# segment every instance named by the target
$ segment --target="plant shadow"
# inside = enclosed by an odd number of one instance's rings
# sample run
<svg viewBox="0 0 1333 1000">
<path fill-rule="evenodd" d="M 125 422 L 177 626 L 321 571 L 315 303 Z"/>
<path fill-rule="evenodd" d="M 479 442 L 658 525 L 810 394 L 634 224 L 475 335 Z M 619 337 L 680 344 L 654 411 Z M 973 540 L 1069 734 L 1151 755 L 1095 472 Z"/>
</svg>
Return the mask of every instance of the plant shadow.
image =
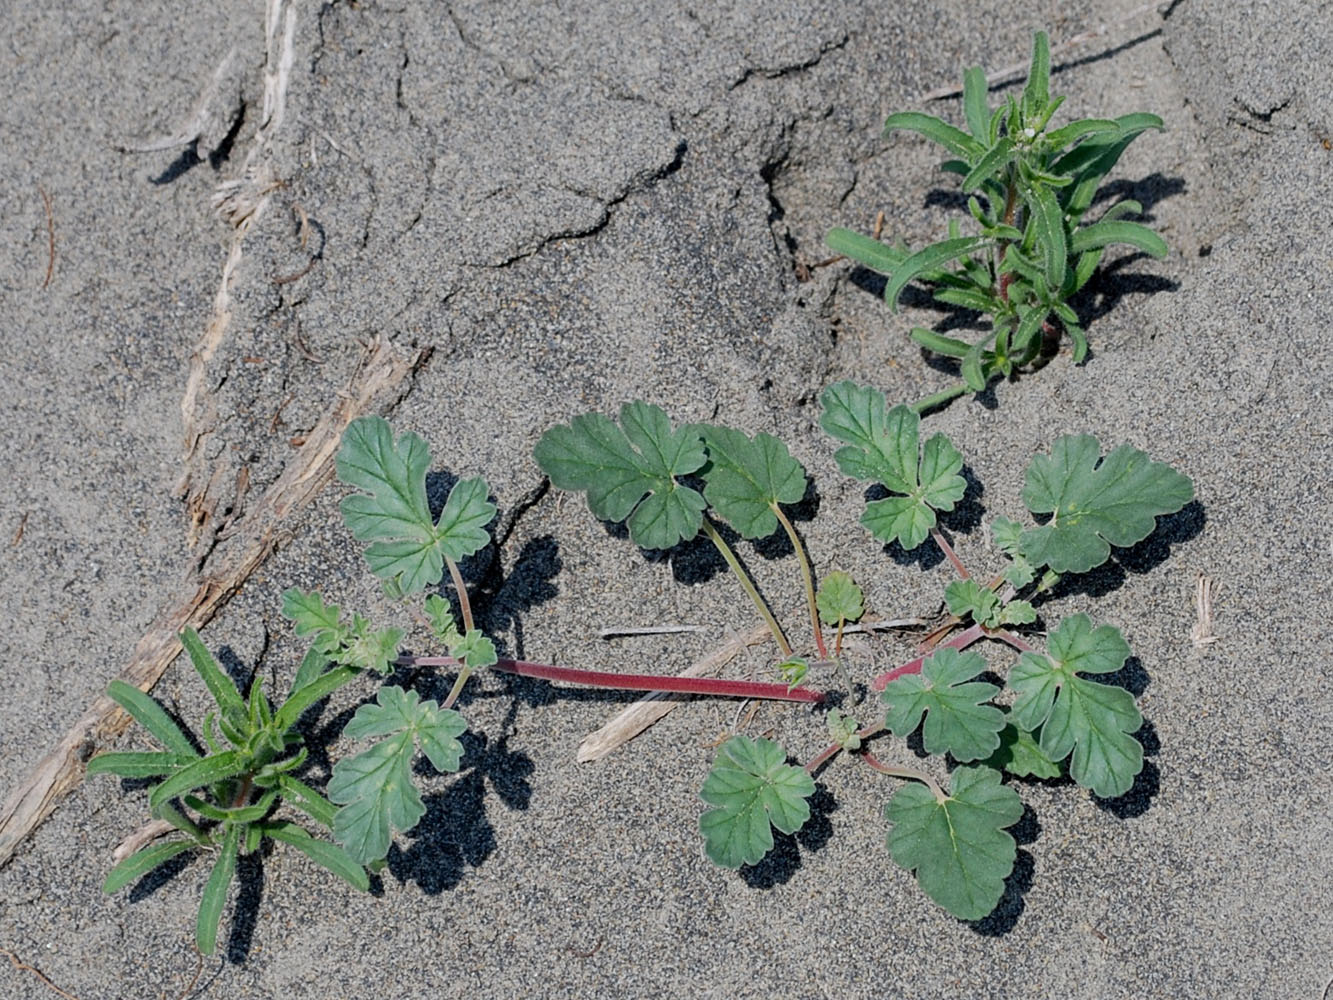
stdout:
<svg viewBox="0 0 1333 1000">
<path fill-rule="evenodd" d="M 1015 928 L 1025 908 L 1025 896 L 1034 882 L 1035 865 L 1032 855 L 1021 848 L 1034 842 L 1041 833 L 1041 826 L 1035 811 L 1024 803 L 1022 817 L 1008 831 L 1018 845 L 1013 868 L 1005 880 L 1003 893 L 995 908 L 986 916 L 979 920 L 967 922 L 967 926 L 977 934 L 986 937 L 999 937 L 1009 933 Z"/>
<path fill-rule="evenodd" d="M 817 783 L 815 791 L 809 800 L 810 818 L 794 835 L 774 831 L 774 846 L 757 865 L 743 865 L 738 874 L 742 881 L 751 888 L 767 890 L 787 883 L 802 866 L 801 850 L 818 851 L 825 847 L 832 835 L 833 829 L 829 816 L 838 809 L 837 801 L 825 785 Z"/>
</svg>

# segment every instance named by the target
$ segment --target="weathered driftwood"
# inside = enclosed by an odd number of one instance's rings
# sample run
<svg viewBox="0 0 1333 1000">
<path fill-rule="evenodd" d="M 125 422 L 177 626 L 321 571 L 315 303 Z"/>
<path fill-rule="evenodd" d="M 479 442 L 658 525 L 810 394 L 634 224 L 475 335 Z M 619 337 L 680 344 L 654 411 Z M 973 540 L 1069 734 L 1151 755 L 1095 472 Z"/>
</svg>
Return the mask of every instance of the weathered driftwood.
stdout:
<svg viewBox="0 0 1333 1000">
<path fill-rule="evenodd" d="M 332 476 L 335 456 L 344 429 L 351 420 L 387 401 L 396 401 L 418 358 L 401 358 L 386 341 L 373 344 L 357 373 L 307 437 L 288 466 L 255 506 L 232 526 L 237 536 L 214 568 L 186 577 L 190 595 L 164 609 L 137 645 L 119 679 L 147 691 L 152 687 L 181 650 L 178 635 L 185 626 L 202 627 L 282 541 L 291 515 L 311 501 Z M 130 719 L 110 698 L 99 696 L 0 809 L 0 865 L 6 864 L 19 844 L 50 814 L 61 798 L 81 782 L 89 755 L 123 731 Z"/>
</svg>

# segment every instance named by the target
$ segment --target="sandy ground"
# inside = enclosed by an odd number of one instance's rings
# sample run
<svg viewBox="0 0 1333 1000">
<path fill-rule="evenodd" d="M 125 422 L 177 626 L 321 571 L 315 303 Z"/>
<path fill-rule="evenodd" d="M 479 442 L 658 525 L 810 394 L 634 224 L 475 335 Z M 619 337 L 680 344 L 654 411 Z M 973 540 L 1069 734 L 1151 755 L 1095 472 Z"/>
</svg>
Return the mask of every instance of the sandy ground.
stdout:
<svg viewBox="0 0 1333 1000">
<path fill-rule="evenodd" d="M 1154 110 L 1169 126 L 1132 146 L 1110 188 L 1143 202 L 1172 255 L 1112 261 L 1084 305 L 1093 350 L 928 417 L 960 445 L 978 485 L 973 512 L 950 523 L 964 559 L 989 566 L 985 521 L 1019 514 L 1023 467 L 1059 433 L 1086 432 L 1144 448 L 1193 477 L 1199 500 L 1086 584 L 1062 591 L 1049 609 L 1119 623 L 1132 645 L 1149 764 L 1128 797 L 1104 804 L 1068 785 L 1025 785 L 1019 863 L 998 912 L 978 925 L 958 922 L 930 903 L 884 851 L 886 780 L 845 764 L 823 772 L 819 821 L 766 865 L 741 875 L 713 869 L 701 851 L 696 791 L 735 706 L 695 701 L 599 764 L 575 764 L 574 748 L 626 700 L 489 677 L 463 703 L 473 727 L 461 776 L 433 779 L 427 819 L 395 849 L 376 894 L 362 897 L 282 848 L 248 867 L 225 917 L 222 955 L 204 962 L 191 997 L 1319 997 L 1333 974 L 1330 695 L 1330 344 L 1333 18 L 1317 5 L 1288 0 L 1237 11 L 1221 0 L 1177 0 L 1163 15 L 1129 3 L 867 3 L 279 3 L 262 2 L 49 4 L 18 0 L 0 64 L 0 496 L 0 651 L 11 685 L 0 709 L 0 793 L 9 794 L 127 662 L 147 626 L 240 543 L 245 517 L 349 381 L 372 338 L 431 355 L 403 386 L 394 425 L 424 434 L 447 475 L 486 474 L 510 532 L 491 558 L 472 564 L 484 623 L 510 655 L 616 669 L 679 669 L 750 621 L 732 582 L 698 546 L 651 560 L 604 530 L 577 499 L 545 492 L 530 450 L 543 429 L 580 411 L 645 397 L 684 420 L 713 419 L 783 437 L 817 482 L 820 516 L 801 525 L 819 566 L 857 574 L 875 610 L 895 617 L 932 613 L 948 566 L 887 555 L 857 525 L 863 490 L 839 475 L 816 421 L 821 387 L 850 376 L 911 400 L 946 384 L 906 336 L 941 317 L 919 307 L 891 316 L 865 275 L 838 264 L 799 280 L 832 224 L 867 230 L 883 210 L 887 231 L 918 245 L 945 232 L 953 188 L 925 141 L 880 137 L 882 119 L 977 63 L 993 68 L 1023 60 L 1036 27 L 1061 40 L 1106 23 L 1108 33 L 1057 56 L 1054 87 L 1075 116 Z M 198 862 L 113 898 L 99 892 L 113 846 L 146 818 L 146 795 L 101 778 L 76 789 L 0 871 L 0 945 L 82 1000 L 179 996 L 196 971 L 192 918 L 208 867 Z M 339 520 L 332 485 L 284 531 L 284 542 L 203 632 L 230 664 L 286 684 L 302 649 L 278 613 L 283 588 L 306 585 L 368 613 L 391 614 Z M 753 725 L 808 757 L 820 736 L 799 708 L 766 707 Z M 794 565 L 742 547 L 776 607 L 799 602 Z M 191 721 L 205 710 L 198 678 L 178 662 L 153 692 Z M 1197 574 L 1219 581 L 1214 645 L 1190 644 Z M 701 636 L 599 641 L 601 624 L 707 623 Z M 0 994 L 21 999 L 54 996 L 32 973 L 0 964 Z M 223 181 L 236 185 L 228 221 L 211 204 Z M 958 100 L 938 100 L 929 110 L 959 120 Z"/>
</svg>

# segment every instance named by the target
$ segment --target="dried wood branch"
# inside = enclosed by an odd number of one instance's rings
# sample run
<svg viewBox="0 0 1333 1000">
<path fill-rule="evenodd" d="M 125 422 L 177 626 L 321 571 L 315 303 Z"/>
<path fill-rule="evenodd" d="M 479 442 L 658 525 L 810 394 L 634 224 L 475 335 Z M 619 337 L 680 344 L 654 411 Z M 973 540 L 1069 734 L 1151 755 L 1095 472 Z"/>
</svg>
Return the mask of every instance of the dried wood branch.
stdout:
<svg viewBox="0 0 1333 1000">
<path fill-rule="evenodd" d="M 372 345 L 362 365 L 310 433 L 290 463 L 257 504 L 238 521 L 236 544 L 217 556 L 216 569 L 186 576 L 189 596 L 166 607 L 139 642 L 120 679 L 147 692 L 181 651 L 178 635 L 185 626 L 199 628 L 209 621 L 283 540 L 291 515 L 309 503 L 334 474 L 333 462 L 343 431 L 355 417 L 399 398 L 407 376 L 412 372 L 420 355 L 403 359 L 384 339 Z M 109 698 L 102 694 L 0 808 L 0 867 L 7 863 L 22 840 L 51 813 L 60 799 L 81 782 L 87 760 L 97 748 L 115 738 L 128 725 L 129 717 Z"/>
</svg>

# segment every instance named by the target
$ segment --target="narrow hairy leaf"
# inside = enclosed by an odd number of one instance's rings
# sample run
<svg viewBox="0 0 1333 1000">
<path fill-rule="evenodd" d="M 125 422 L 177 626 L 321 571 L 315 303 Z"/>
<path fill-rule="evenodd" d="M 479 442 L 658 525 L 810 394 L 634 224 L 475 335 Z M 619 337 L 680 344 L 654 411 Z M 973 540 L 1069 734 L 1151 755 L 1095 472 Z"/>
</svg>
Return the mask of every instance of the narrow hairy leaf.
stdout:
<svg viewBox="0 0 1333 1000">
<path fill-rule="evenodd" d="M 835 228 L 826 235 L 826 244 L 836 252 L 844 255 L 878 272 L 886 274 L 892 273 L 909 255 L 906 250 L 886 244 L 856 232 L 841 228 Z"/>
<path fill-rule="evenodd" d="M 404 434 L 395 442 L 388 422 L 378 417 L 361 417 L 349 424 L 336 462 L 340 480 L 366 492 L 346 497 L 340 506 L 348 528 L 358 540 L 371 542 L 364 554 L 373 573 L 410 594 L 424 589 L 442 577 L 445 556 L 458 561 L 485 546 L 490 539 L 485 527 L 494 517 L 497 508 L 487 500 L 488 486 L 482 478 L 460 480 L 450 492 L 437 523 L 431 520 L 425 482 L 431 456 L 425 442 L 415 433 Z"/>
<path fill-rule="evenodd" d="M 1069 246 L 1070 252 L 1077 254 L 1115 244 L 1127 244 L 1158 258 L 1165 257 L 1169 251 L 1166 241 L 1153 230 L 1139 223 L 1112 220 L 1098 222 L 1080 229 L 1073 234 Z"/>
<path fill-rule="evenodd" d="M 961 189 L 965 192 L 973 191 L 1004 168 L 1009 162 L 1014 153 L 1014 143 L 1010 138 L 1004 137 L 988 150 L 965 177 L 961 184 Z"/>
<path fill-rule="evenodd" d="M 886 807 L 886 818 L 892 825 L 887 844 L 895 863 L 915 873 L 921 887 L 928 895 L 958 919 L 977 920 L 989 914 L 999 902 L 1016 856 L 1016 843 L 1004 829 L 1019 821 L 1024 810 L 1016 791 L 1000 783 L 1000 773 L 984 766 L 959 767 L 951 776 L 951 793 L 942 802 L 924 785 L 912 783 L 900 788 Z"/>
<path fill-rule="evenodd" d="M 843 621 L 852 622 L 859 620 L 864 613 L 864 598 L 862 590 L 845 571 L 834 571 L 827 575 L 820 586 L 817 595 L 817 608 L 821 621 L 828 625 L 836 625 Z"/>
<path fill-rule="evenodd" d="M 170 752 L 149 751 L 145 752 L 132 751 L 99 753 L 88 762 L 87 775 L 110 774 L 125 778 L 140 779 L 167 775 L 199 759 L 198 754 L 193 752 L 189 755 Z"/>
<path fill-rule="evenodd" d="M 925 716 L 922 736 L 925 749 L 932 754 L 951 753 L 958 761 L 965 762 L 988 757 L 999 745 L 999 732 L 1005 724 L 1004 712 L 986 703 L 1001 690 L 994 684 L 971 681 L 987 667 L 980 654 L 944 648 L 925 660 L 920 672 L 901 676 L 887 685 L 881 697 L 887 706 L 885 724 L 896 736 L 903 737 L 912 734 Z"/>
<path fill-rule="evenodd" d="M 644 548 L 665 549 L 698 535 L 706 502 L 698 492 L 677 482 L 675 477 L 695 472 L 705 464 L 706 454 L 696 429 L 685 427 L 672 431 L 667 415 L 657 406 L 635 401 L 620 408 L 621 427 L 601 414 L 585 414 L 545 432 L 533 452 L 537 463 L 559 489 L 586 491 L 591 512 L 600 519 L 626 523 L 633 541 Z"/>
<path fill-rule="evenodd" d="M 806 492 L 805 470 L 789 453 L 784 443 L 770 435 L 761 432 L 752 439 L 739 431 L 721 426 L 699 425 L 697 429 L 707 446 L 708 462 L 701 473 L 706 483 L 703 495 L 713 509 L 746 539 L 764 538 L 778 529 L 778 522 L 774 510 L 777 505 L 798 503 Z"/>
<path fill-rule="evenodd" d="M 1058 151 L 1078 139 L 1089 135 L 1104 134 L 1120 135 L 1121 129 L 1119 123 L 1108 119 L 1080 119 L 1058 129 L 1049 131 L 1046 135 L 1047 148 L 1052 151 Z"/>
<path fill-rule="evenodd" d="M 1039 184 L 1033 186 L 1027 193 L 1027 202 L 1031 212 L 1031 224 L 1035 229 L 1038 247 L 1042 253 L 1044 265 L 1044 274 L 1049 287 L 1059 288 L 1064 282 L 1068 254 L 1063 211 L 1055 195 L 1048 187 Z"/>
<path fill-rule="evenodd" d="M 964 105 L 965 117 L 973 137 L 981 144 L 988 145 L 990 110 L 988 106 L 988 85 L 985 73 L 981 67 L 973 67 L 966 70 L 964 76 Z"/>
<path fill-rule="evenodd" d="M 767 739 L 752 740 L 739 734 L 724 743 L 700 793 L 702 799 L 714 808 L 702 814 L 700 824 L 709 858 L 719 866 L 735 869 L 744 864 L 757 864 L 774 845 L 770 825 L 785 833 L 795 833 L 808 820 L 810 812 L 807 800 L 815 790 L 813 779 L 802 769 L 785 763 L 785 753 L 779 745 Z"/>
<path fill-rule="evenodd" d="M 901 112 L 890 115 L 885 121 L 884 130 L 886 136 L 895 129 L 915 132 L 944 146 L 949 152 L 973 163 L 984 151 L 982 144 L 972 137 L 936 117 L 919 112 Z"/>
<path fill-rule="evenodd" d="M 294 726 L 304 711 L 312 705 L 326 697 L 361 674 L 361 669 L 357 667 L 345 666 L 317 675 L 299 688 L 295 688 L 275 713 L 278 729 L 286 730 Z"/>
<path fill-rule="evenodd" d="M 331 828 L 337 811 L 336 806 L 323 795 L 301 781 L 285 773 L 278 776 L 278 785 L 286 803 L 301 810 L 327 828 Z"/>
<path fill-rule="evenodd" d="M 271 821 L 261 825 L 264 834 L 298 849 L 313 861 L 358 889 L 369 891 L 369 880 L 364 868 L 337 846 L 315 838 L 298 825 L 285 821 Z"/>
<path fill-rule="evenodd" d="M 251 765 L 247 754 L 232 750 L 198 759 L 177 771 L 150 792 L 149 802 L 150 810 L 156 814 L 160 806 L 185 793 L 241 774 Z"/>
<path fill-rule="evenodd" d="M 180 635 L 180 640 L 190 659 L 222 713 L 234 725 L 241 725 L 248 715 L 246 706 L 233 680 L 220 667 L 195 630 L 187 627 Z"/>
<path fill-rule="evenodd" d="M 114 701 L 170 751 L 186 757 L 198 757 L 199 753 L 189 739 L 158 702 L 137 688 L 117 679 L 108 684 L 107 694 Z"/>
<path fill-rule="evenodd" d="M 989 248 L 992 244 L 991 240 L 979 236 L 950 239 L 928 246 L 906 258 L 892 273 L 885 289 L 884 297 L 896 313 L 898 299 L 901 293 L 912 280 L 968 254 Z"/>
<path fill-rule="evenodd" d="M 243 827 L 238 824 L 230 824 L 226 828 L 219 854 L 214 864 L 202 895 L 196 923 L 196 943 L 201 953 L 211 956 L 215 949 L 219 920 L 226 901 L 227 892 L 235 873 L 240 837 Z"/>
<path fill-rule="evenodd" d="M 109 873 L 102 887 L 103 892 L 109 894 L 116 892 L 173 858 L 185 852 L 198 849 L 199 845 L 192 840 L 168 840 L 144 848 L 117 864 Z"/>
<path fill-rule="evenodd" d="M 936 511 L 950 511 L 967 490 L 961 475 L 962 457 L 944 435 L 936 434 L 919 450 L 920 416 L 909 407 L 899 405 L 888 411 L 882 392 L 843 381 L 826 389 L 820 399 L 824 408 L 819 422 L 826 432 L 847 444 L 834 455 L 843 474 L 865 481 L 876 481 L 892 492 L 904 495 L 870 502 L 861 520 L 877 539 L 887 542 L 897 539 L 906 550 L 920 545 L 936 522 Z"/>
<path fill-rule="evenodd" d="M 1087 679 L 1079 675 L 1110 673 L 1120 669 L 1131 651 L 1117 628 L 1107 625 L 1094 627 L 1086 614 L 1077 614 L 1065 620 L 1048 637 L 1048 654 L 1023 653 L 1008 679 L 1017 696 L 1012 712 L 1015 723 L 1029 731 L 1041 727 L 1040 750 L 1056 762 L 1073 753 L 1069 771 L 1076 782 L 1103 797 L 1115 797 L 1128 791 L 1143 765 L 1143 748 L 1131 734 L 1139 729 L 1143 720 L 1129 691 Z"/>
<path fill-rule="evenodd" d="M 1039 31 L 1034 34 L 1033 45 L 1029 72 L 1023 95 L 1023 104 L 1026 109 L 1044 108 L 1050 100 L 1049 93 L 1050 62 L 1049 39 L 1045 32 Z"/>
<path fill-rule="evenodd" d="M 1050 455 L 1035 455 L 1027 471 L 1023 499 L 1032 512 L 1053 514 L 1049 523 L 1023 532 L 1020 542 L 1021 553 L 1036 566 L 1048 566 L 1057 573 L 1085 572 L 1106 561 L 1112 545 L 1120 547 L 1135 545 L 1154 530 L 1156 516 L 1178 512 L 1194 497 L 1191 481 L 1165 464 L 1152 461 L 1144 452 L 1123 444 L 1102 459 L 1100 443 L 1093 436 L 1065 436 L 1055 441 Z"/>
</svg>

